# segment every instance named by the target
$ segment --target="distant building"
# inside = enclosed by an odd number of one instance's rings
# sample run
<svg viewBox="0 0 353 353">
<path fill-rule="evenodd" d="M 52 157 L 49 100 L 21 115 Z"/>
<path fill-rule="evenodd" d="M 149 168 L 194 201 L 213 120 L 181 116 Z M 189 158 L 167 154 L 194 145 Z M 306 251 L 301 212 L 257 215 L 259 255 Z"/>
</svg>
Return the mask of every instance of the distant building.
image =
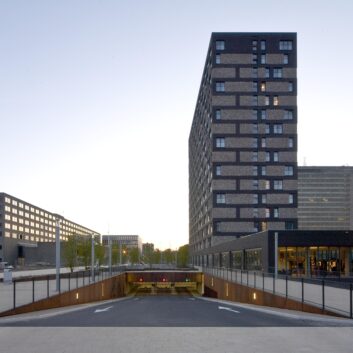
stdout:
<svg viewBox="0 0 353 353">
<path fill-rule="evenodd" d="M 112 245 L 116 244 L 120 246 L 124 246 L 129 249 L 132 248 L 138 248 L 141 253 L 142 251 L 142 241 L 140 236 L 138 235 L 103 235 L 102 237 L 102 241 L 103 245 L 107 245 L 109 244 L 109 240 L 110 238 L 111 242 Z"/>
<path fill-rule="evenodd" d="M 62 216 L 48 211 L 27 202 L 5 193 L 0 193 L 0 262 L 4 261 L 14 265 L 19 264 L 25 264 L 25 248 L 31 248 L 46 249 L 51 247 L 38 247 L 38 243 L 51 243 L 55 242 L 56 221 L 60 219 L 60 239 L 65 242 L 69 236 L 75 234 L 79 236 L 91 236 L 100 237 L 99 233 L 76 223 L 66 219 Z M 37 257 L 41 257 L 40 253 Z"/>
<path fill-rule="evenodd" d="M 145 255 L 146 253 L 150 253 L 154 252 L 154 244 L 152 243 L 143 243 L 142 248 L 142 254 Z"/>
<path fill-rule="evenodd" d="M 312 230 L 353 230 L 353 167 L 339 166 L 341 167 L 323 166 L 304 166 L 298 168 L 298 223 L 299 229 Z"/>
</svg>

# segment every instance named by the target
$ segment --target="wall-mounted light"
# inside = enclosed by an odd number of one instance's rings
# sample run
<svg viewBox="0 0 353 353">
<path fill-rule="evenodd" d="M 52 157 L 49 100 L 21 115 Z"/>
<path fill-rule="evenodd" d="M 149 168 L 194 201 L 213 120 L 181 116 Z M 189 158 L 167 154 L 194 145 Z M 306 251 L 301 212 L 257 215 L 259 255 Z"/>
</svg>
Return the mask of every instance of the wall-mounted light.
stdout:
<svg viewBox="0 0 353 353">
<path fill-rule="evenodd" d="M 256 300 L 257 298 L 257 293 L 255 292 L 253 292 L 253 300 Z"/>
<path fill-rule="evenodd" d="M 76 292 L 76 300 L 80 299 L 79 298 L 79 294 L 80 293 Z"/>
</svg>

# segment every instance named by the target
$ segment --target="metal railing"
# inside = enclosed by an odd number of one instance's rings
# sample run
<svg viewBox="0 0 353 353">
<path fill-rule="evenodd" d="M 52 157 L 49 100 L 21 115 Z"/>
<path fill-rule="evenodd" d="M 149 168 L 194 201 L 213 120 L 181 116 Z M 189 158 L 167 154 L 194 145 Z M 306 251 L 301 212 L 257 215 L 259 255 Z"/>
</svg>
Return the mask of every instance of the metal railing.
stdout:
<svg viewBox="0 0 353 353">
<path fill-rule="evenodd" d="M 119 274 L 126 271 L 124 266 L 113 266 L 111 272 L 109 268 L 105 268 L 95 269 L 93 278 L 91 269 L 66 273 L 61 273 L 59 283 L 60 283 L 58 291 L 56 287 L 56 279 L 55 274 L 42 275 L 36 276 L 29 276 L 12 279 L 12 283 L 0 283 L 0 313 L 6 311 L 31 303 L 54 296 L 61 293 L 80 288 L 93 283 L 98 282 Z"/>
<path fill-rule="evenodd" d="M 309 304 L 320 308 L 323 310 L 328 310 L 353 319 L 353 302 L 352 298 L 353 290 L 353 286 L 352 282 L 344 282 L 332 281 L 329 279 L 299 278 L 294 278 L 290 276 L 278 274 L 256 271 L 208 267 L 201 267 L 204 273 L 217 277 L 232 283 L 236 283 L 294 300 L 305 304 Z"/>
</svg>

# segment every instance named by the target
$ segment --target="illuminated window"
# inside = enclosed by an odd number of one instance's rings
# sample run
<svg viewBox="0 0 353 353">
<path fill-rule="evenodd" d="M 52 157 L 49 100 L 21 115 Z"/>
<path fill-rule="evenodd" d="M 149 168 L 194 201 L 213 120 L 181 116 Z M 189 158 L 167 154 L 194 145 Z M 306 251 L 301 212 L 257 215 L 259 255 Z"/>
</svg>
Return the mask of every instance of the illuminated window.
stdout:
<svg viewBox="0 0 353 353">
<path fill-rule="evenodd" d="M 273 104 L 274 106 L 278 106 L 279 104 L 279 97 L 278 96 L 274 96 L 273 99 Z"/>
<path fill-rule="evenodd" d="M 266 90 L 266 83 L 264 82 L 262 82 L 260 86 L 260 88 L 261 92 L 265 92 Z"/>
</svg>

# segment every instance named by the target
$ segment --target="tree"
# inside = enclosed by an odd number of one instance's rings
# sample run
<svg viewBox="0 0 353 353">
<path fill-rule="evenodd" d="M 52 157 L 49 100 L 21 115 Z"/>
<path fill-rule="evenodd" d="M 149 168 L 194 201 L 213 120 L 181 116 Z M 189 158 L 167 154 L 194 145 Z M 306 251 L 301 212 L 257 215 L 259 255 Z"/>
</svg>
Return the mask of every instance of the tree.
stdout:
<svg viewBox="0 0 353 353">
<path fill-rule="evenodd" d="M 177 255 L 177 263 L 178 267 L 187 267 L 187 266 L 189 262 L 189 246 L 187 243 L 186 245 L 179 247 Z"/>
<path fill-rule="evenodd" d="M 90 265 L 91 259 L 91 239 L 88 237 L 83 237 L 85 238 L 81 238 L 78 243 L 78 254 L 81 259 L 83 264 L 86 268 Z"/>
<path fill-rule="evenodd" d="M 153 263 L 156 264 L 160 264 L 161 260 L 161 251 L 158 249 L 156 249 L 153 253 Z"/>
<path fill-rule="evenodd" d="M 104 246 L 100 243 L 96 243 L 95 246 L 95 260 L 98 265 L 102 265 L 104 261 L 105 254 L 105 250 Z"/>
<path fill-rule="evenodd" d="M 120 248 L 118 244 L 114 244 L 113 246 L 112 244 L 112 264 L 115 265 L 119 263 L 120 255 Z"/>
<path fill-rule="evenodd" d="M 138 263 L 139 261 L 139 250 L 137 247 L 135 248 L 130 249 L 129 254 L 129 258 L 131 263 L 134 264 Z"/>
<path fill-rule="evenodd" d="M 65 261 L 66 266 L 69 267 L 71 272 L 73 272 L 75 266 L 77 266 L 77 262 L 78 244 L 78 240 L 76 234 L 71 234 L 73 235 L 69 235 L 67 240 L 64 244 L 63 254 Z"/>
<path fill-rule="evenodd" d="M 171 249 L 166 249 L 165 251 L 164 249 L 163 255 L 163 259 L 165 263 L 170 264 L 173 262 L 173 253 Z"/>
<path fill-rule="evenodd" d="M 143 258 L 144 262 L 148 263 L 151 268 L 154 261 L 154 252 L 152 248 L 151 247 L 147 247 L 144 253 L 144 257 Z"/>
</svg>

